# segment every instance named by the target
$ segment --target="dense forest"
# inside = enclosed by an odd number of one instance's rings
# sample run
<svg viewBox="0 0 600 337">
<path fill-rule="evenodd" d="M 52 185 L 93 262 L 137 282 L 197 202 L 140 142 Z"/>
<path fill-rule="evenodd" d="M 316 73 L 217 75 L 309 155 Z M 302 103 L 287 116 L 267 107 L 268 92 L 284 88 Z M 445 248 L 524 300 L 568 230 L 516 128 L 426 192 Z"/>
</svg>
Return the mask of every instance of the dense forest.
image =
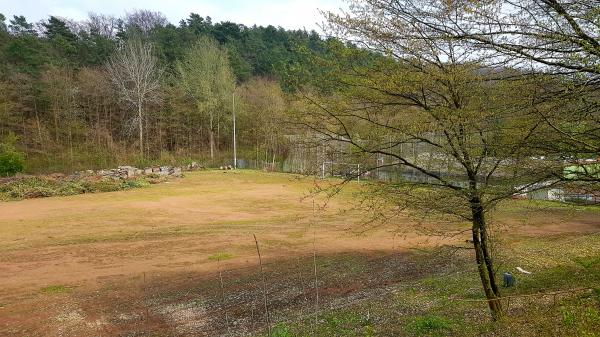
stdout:
<svg viewBox="0 0 600 337">
<path fill-rule="evenodd" d="M 328 43 L 315 32 L 285 30 L 281 28 L 256 26 L 249 27 L 231 22 L 213 23 L 211 19 L 194 13 L 174 26 L 159 12 L 139 10 L 119 18 L 91 13 L 86 21 L 76 21 L 52 16 L 40 22 L 32 23 L 22 16 L 0 17 L 0 137 L 5 148 L 22 154 L 27 172 L 69 171 L 126 164 L 174 163 L 195 159 L 209 165 L 231 164 L 232 109 L 236 109 L 238 130 L 238 150 L 244 162 L 261 167 L 267 162 L 274 163 L 286 154 L 285 127 L 278 123 L 287 107 L 286 93 L 293 91 L 293 81 L 286 80 L 296 64 L 307 54 L 303 51 L 324 54 Z M 144 94 L 133 97 L 135 80 L 126 77 L 143 64 L 149 71 Z M 136 59 L 140 64 L 127 64 Z"/>
</svg>

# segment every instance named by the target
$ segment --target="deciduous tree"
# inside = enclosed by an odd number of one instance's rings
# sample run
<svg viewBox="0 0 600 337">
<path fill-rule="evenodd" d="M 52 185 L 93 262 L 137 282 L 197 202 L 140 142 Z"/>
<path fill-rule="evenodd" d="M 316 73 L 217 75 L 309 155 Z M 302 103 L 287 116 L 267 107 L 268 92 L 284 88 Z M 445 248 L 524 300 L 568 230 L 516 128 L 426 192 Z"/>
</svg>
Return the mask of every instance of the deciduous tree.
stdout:
<svg viewBox="0 0 600 337">
<path fill-rule="evenodd" d="M 490 67 L 482 62 L 468 45 L 445 38 L 429 28 L 429 23 L 405 18 L 394 9 L 405 2 L 374 1 L 354 2 L 350 13 L 343 15 L 329 14 L 330 32 L 353 43 L 363 46 L 363 50 L 349 49 L 339 45 L 334 58 L 313 60 L 327 71 L 316 79 L 322 87 L 336 88 L 332 93 L 322 94 L 312 91 L 303 91 L 304 98 L 313 105 L 301 111 L 298 123 L 314 133 L 326 144 L 330 144 L 344 155 L 370 163 L 377 157 L 387 158 L 384 164 L 370 164 L 369 169 L 393 167 L 417 178 L 405 178 L 390 184 L 376 182 L 371 189 L 373 200 L 391 202 L 403 210 L 468 220 L 471 224 L 470 236 L 481 282 L 493 319 L 503 315 L 500 291 L 491 247 L 490 226 L 486 216 L 500 201 L 541 185 L 548 186 L 557 183 L 556 175 L 563 169 L 559 158 L 538 159 L 546 153 L 529 145 L 544 129 L 544 119 L 537 111 L 542 108 L 536 98 L 543 87 L 538 80 L 520 77 L 518 72 L 510 69 Z M 439 7 L 428 6 L 428 14 L 442 16 L 448 8 L 440 3 Z M 507 77 L 513 77 L 511 82 L 501 81 Z"/>
<path fill-rule="evenodd" d="M 217 42 L 207 37 L 201 37 L 187 52 L 177 66 L 178 71 L 182 84 L 190 98 L 194 101 L 198 114 L 208 117 L 209 144 L 211 160 L 215 156 L 215 135 L 217 124 L 225 111 L 228 111 L 232 101 L 232 96 L 235 85 L 235 80 L 229 64 L 227 51 L 219 46 Z"/>
<path fill-rule="evenodd" d="M 163 72 L 157 62 L 157 58 L 153 53 L 153 48 L 152 44 L 137 39 L 133 39 L 128 41 L 121 49 L 116 52 L 107 64 L 107 70 L 116 92 L 121 97 L 122 101 L 135 109 L 135 117 L 133 118 L 138 130 L 138 136 L 140 156 L 144 158 L 144 123 L 149 103 L 157 103 L 160 99 L 159 90 L 161 85 L 160 80 Z"/>
</svg>

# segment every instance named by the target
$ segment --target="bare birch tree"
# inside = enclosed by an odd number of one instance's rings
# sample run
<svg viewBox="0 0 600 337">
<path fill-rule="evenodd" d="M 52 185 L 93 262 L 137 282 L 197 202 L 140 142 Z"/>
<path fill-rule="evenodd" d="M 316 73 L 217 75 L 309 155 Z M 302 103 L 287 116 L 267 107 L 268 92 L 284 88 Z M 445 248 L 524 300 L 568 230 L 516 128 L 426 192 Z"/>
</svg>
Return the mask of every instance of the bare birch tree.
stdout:
<svg viewBox="0 0 600 337">
<path fill-rule="evenodd" d="M 135 113 L 134 122 L 137 126 L 140 154 L 143 159 L 144 156 L 144 121 L 146 117 L 147 107 L 150 103 L 154 103 L 159 101 L 159 97 L 160 81 L 163 71 L 158 64 L 158 60 L 153 53 L 153 48 L 152 44 L 136 39 L 131 39 L 117 51 L 109 61 L 107 65 L 107 70 L 111 80 L 121 100 L 135 109 Z"/>
</svg>

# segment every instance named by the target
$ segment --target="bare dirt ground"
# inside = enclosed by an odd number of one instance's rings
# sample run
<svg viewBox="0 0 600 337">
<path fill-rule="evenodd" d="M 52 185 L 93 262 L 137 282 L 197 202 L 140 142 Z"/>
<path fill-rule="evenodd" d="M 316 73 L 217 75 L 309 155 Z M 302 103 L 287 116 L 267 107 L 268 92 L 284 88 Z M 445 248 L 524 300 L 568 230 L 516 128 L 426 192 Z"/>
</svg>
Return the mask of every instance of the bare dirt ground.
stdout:
<svg viewBox="0 0 600 337">
<path fill-rule="evenodd" d="M 464 237 L 434 238 L 409 229 L 412 223 L 407 219 L 400 219 L 360 234 L 350 229 L 360 226 L 365 217 L 355 211 L 342 211 L 351 205 L 350 192 L 333 199 L 324 210 L 319 207 L 324 201 L 308 196 L 314 181 L 289 175 L 243 171 L 226 173 L 212 171 L 191 174 L 184 178 L 148 188 L 129 191 L 0 203 L 0 336 L 32 336 L 195 335 L 212 336 L 229 333 L 234 327 L 238 336 L 267 324 L 261 309 L 262 286 L 253 234 L 258 237 L 266 275 L 269 279 L 267 291 L 278 296 L 270 299 L 270 306 L 280 311 L 293 310 L 302 315 L 302 304 L 310 302 L 320 288 L 323 303 L 336 304 L 382 290 L 388 285 L 416 276 L 441 270 L 447 263 L 420 266 L 407 257 L 412 249 L 464 242 Z M 522 235 L 558 235 L 600 231 L 597 213 L 574 213 L 568 210 L 507 207 L 507 211 L 497 215 L 497 222 L 504 228 L 517 228 Z M 329 276 L 316 280 L 318 287 L 311 286 L 315 264 Z M 398 227 L 404 228 L 402 236 L 394 234 Z"/>
</svg>

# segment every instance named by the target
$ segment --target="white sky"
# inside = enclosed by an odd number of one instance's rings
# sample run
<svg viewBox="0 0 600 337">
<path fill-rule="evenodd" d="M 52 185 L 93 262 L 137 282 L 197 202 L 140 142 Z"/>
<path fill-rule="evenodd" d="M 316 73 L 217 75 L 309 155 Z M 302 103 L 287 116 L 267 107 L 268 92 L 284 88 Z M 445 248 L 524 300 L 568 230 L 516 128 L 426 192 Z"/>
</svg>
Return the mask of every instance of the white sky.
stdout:
<svg viewBox="0 0 600 337">
<path fill-rule="evenodd" d="M 146 9 L 161 12 L 166 15 L 170 22 L 177 25 L 180 20 L 188 17 L 191 12 L 197 13 L 203 17 L 210 16 L 214 22 L 231 21 L 244 24 L 250 26 L 254 24 L 266 26 L 270 24 L 290 29 L 320 30 L 317 26 L 324 20 L 319 10 L 339 12 L 340 8 L 346 8 L 347 4 L 342 0 L 256 0 L 252 1 L 232 0 L 70 0 L 0 0 L 0 12 L 10 19 L 14 15 L 24 15 L 29 22 L 36 22 L 52 15 L 79 20 L 85 19 L 90 12 L 120 16 L 126 12 L 136 9 Z"/>
</svg>

